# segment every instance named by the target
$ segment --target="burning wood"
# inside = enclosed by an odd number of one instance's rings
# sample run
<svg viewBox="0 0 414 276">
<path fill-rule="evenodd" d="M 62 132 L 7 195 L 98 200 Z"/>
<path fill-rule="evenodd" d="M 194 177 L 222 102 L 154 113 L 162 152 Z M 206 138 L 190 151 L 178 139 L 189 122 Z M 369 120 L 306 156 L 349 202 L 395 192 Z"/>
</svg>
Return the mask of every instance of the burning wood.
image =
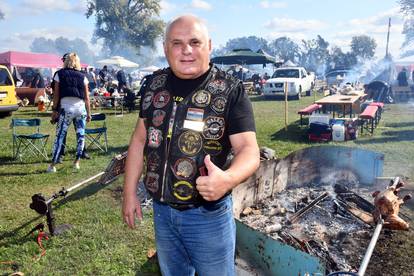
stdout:
<svg viewBox="0 0 414 276">
<path fill-rule="evenodd" d="M 374 206 L 358 195 L 347 189 L 338 187 L 335 193 L 330 185 L 316 188 L 303 187 L 282 191 L 273 198 L 246 208 L 242 214 L 241 221 L 249 226 L 293 247 L 324 260 L 328 272 L 341 270 L 348 271 L 356 271 L 365 251 L 365 247 L 369 240 L 369 234 L 372 230 L 372 224 L 367 224 L 367 219 L 362 219 L 366 215 L 370 216 L 373 223 L 369 210 L 374 210 Z M 366 191 L 366 197 L 370 197 L 370 193 Z M 255 214 L 251 210 L 261 210 Z"/>
</svg>

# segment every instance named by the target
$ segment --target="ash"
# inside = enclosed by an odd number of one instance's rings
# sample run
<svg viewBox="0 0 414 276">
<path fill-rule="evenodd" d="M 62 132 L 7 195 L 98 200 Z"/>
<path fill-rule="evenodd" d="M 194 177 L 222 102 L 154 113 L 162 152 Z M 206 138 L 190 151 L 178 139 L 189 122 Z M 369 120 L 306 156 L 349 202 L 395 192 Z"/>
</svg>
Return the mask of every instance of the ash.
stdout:
<svg viewBox="0 0 414 276">
<path fill-rule="evenodd" d="M 365 222 L 361 219 L 353 215 L 344 208 L 343 199 L 338 196 L 330 185 L 316 188 L 304 187 L 286 190 L 278 194 L 273 198 L 269 198 L 243 210 L 240 220 L 247 225 L 279 241 L 290 245 L 309 254 L 319 258 L 325 263 L 327 272 L 342 271 L 357 271 L 373 232 L 373 225 Z M 370 217 L 369 208 L 373 207 L 366 199 L 371 199 L 369 191 L 360 189 L 357 194 L 347 189 L 347 195 L 353 194 L 368 207 L 367 213 Z M 314 199 L 324 198 L 296 219 L 294 214 L 311 203 Z M 352 202 L 347 202 L 347 206 L 351 206 L 355 209 L 361 209 Z"/>
</svg>

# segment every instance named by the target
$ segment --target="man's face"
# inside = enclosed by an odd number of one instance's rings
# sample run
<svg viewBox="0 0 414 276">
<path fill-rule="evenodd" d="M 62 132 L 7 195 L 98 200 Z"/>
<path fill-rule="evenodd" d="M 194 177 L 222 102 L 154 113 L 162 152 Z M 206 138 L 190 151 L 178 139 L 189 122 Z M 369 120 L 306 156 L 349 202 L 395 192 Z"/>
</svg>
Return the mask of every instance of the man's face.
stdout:
<svg viewBox="0 0 414 276">
<path fill-rule="evenodd" d="M 182 79 L 194 79 L 205 73 L 209 68 L 209 63 L 210 59 L 209 57 L 211 50 L 211 42 L 208 38 L 207 34 L 200 24 L 190 19 L 182 20 L 176 22 L 171 26 L 164 43 L 164 51 L 169 64 L 172 70 L 176 76 Z"/>
</svg>

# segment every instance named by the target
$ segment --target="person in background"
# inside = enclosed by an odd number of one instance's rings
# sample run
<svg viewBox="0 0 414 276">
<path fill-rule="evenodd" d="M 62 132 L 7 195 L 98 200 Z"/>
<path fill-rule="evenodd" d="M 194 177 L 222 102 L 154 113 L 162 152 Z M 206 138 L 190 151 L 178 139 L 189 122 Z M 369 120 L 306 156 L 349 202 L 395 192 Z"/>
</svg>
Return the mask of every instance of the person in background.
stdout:
<svg viewBox="0 0 414 276">
<path fill-rule="evenodd" d="M 99 79 L 100 87 L 106 87 L 109 77 L 108 75 L 109 75 L 108 69 L 106 65 L 105 64 L 101 70 L 100 69 L 99 75 L 98 73 Z"/>
<path fill-rule="evenodd" d="M 404 67 L 399 73 L 397 76 L 398 85 L 401 86 L 408 86 L 408 82 L 407 69 Z"/>
<path fill-rule="evenodd" d="M 259 150 L 256 139 L 253 111 L 251 104 L 240 80 L 234 78 L 210 63 L 211 43 L 206 26 L 201 19 L 191 15 L 185 15 L 177 18 L 167 25 L 164 40 L 164 51 L 170 67 L 156 72 L 146 78 L 140 92 L 142 96 L 140 115 L 130 142 L 125 169 L 125 177 L 123 193 L 123 220 L 132 229 L 135 225 L 135 217 L 142 218 L 141 208 L 137 196 L 137 184 L 144 171 L 146 188 L 153 198 L 153 212 L 157 254 L 163 276 L 188 276 L 196 274 L 206 276 L 226 275 L 231 276 L 235 275 L 235 223 L 232 213 L 231 190 L 255 172 L 259 165 Z M 223 168 L 231 148 L 235 154 L 229 167 Z"/>
<path fill-rule="evenodd" d="M 87 71 L 87 76 L 89 84 L 89 91 L 93 91 L 97 86 L 96 76 L 94 72 L 94 70 L 93 68 L 89 68 L 88 73 Z"/>
<path fill-rule="evenodd" d="M 31 82 L 30 87 L 33 88 L 45 88 L 45 83 L 42 75 L 39 69 L 36 69 L 35 74 Z"/>
<path fill-rule="evenodd" d="M 80 170 L 80 160 L 84 148 L 85 140 L 84 136 L 85 134 L 86 121 L 90 121 L 90 106 L 88 86 L 88 81 L 85 75 L 81 72 L 80 59 L 76 53 L 71 53 L 66 56 L 64 63 L 64 68 L 58 71 L 54 78 L 54 85 L 52 122 L 57 122 L 56 131 L 56 135 L 52 151 L 52 161 L 46 172 L 56 172 L 56 165 L 62 149 L 64 139 L 66 135 L 69 125 L 74 121 L 76 128 L 77 146 L 76 157 L 74 163 L 74 168 Z"/>
<path fill-rule="evenodd" d="M 119 69 L 116 74 L 117 79 L 118 83 L 118 92 L 120 93 L 124 92 L 123 91 L 127 86 L 127 80 L 125 72 L 124 73 L 123 69 Z"/>
</svg>

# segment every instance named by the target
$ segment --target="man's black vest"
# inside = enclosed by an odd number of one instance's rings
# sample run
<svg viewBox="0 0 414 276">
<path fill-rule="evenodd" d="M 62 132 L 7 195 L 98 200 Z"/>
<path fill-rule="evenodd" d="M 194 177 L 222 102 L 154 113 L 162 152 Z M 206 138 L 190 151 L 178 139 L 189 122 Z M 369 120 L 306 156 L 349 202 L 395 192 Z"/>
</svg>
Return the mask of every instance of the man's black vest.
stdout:
<svg viewBox="0 0 414 276">
<path fill-rule="evenodd" d="M 207 172 L 204 166 L 205 155 L 210 154 L 212 162 L 221 169 L 225 163 L 231 147 L 227 132 L 228 118 L 228 109 L 229 94 L 233 92 L 240 82 L 231 76 L 213 66 L 204 82 L 177 104 L 169 90 L 167 79 L 171 73 L 170 69 L 165 69 L 157 72 L 147 78 L 142 98 L 142 113 L 146 120 L 147 137 L 144 152 L 146 159 L 146 167 L 145 184 L 148 191 L 156 200 L 170 204 L 181 204 L 186 205 L 199 204 L 204 201 L 196 189 L 196 181 L 197 177 Z"/>
<path fill-rule="evenodd" d="M 81 72 L 73 69 L 62 69 L 57 72 L 59 79 L 59 83 L 60 99 L 67 97 L 77 97 L 83 99 L 85 98 L 84 91 L 85 87 L 84 82 L 85 75 Z"/>
</svg>

